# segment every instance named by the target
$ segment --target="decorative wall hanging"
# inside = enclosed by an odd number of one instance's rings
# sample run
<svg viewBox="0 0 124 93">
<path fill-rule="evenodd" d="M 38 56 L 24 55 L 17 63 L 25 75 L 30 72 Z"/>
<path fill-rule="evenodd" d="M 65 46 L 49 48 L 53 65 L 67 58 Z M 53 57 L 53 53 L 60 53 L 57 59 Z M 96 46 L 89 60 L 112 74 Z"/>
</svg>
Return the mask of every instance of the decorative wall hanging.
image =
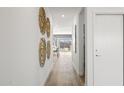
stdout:
<svg viewBox="0 0 124 93">
<path fill-rule="evenodd" d="M 75 53 L 77 53 L 77 25 L 75 25 Z"/>
<path fill-rule="evenodd" d="M 46 20 L 46 25 L 47 37 L 50 37 L 50 21 L 48 17 Z"/>
<path fill-rule="evenodd" d="M 39 59 L 41 67 L 43 65 L 44 65 L 46 58 L 46 42 L 44 38 L 41 38 L 39 46 Z"/>
<path fill-rule="evenodd" d="M 47 59 L 51 58 L 50 57 L 51 51 L 50 53 L 51 49 L 51 46 L 50 41 L 47 41 Z"/>
<path fill-rule="evenodd" d="M 42 6 L 39 10 L 39 20 L 40 32 L 44 35 L 45 34 L 46 26 L 46 15 L 45 10 Z"/>
<path fill-rule="evenodd" d="M 51 50 L 51 46 L 50 41 L 45 42 L 47 41 L 44 40 L 50 37 L 50 21 L 48 17 L 46 17 L 45 9 L 43 7 L 39 8 L 39 23 L 40 31 L 42 35 L 41 36 L 45 35 L 46 32 L 47 38 L 45 37 L 46 38 L 42 38 L 40 39 L 39 48 L 39 58 L 41 68 L 43 66 L 44 66 L 46 59 L 46 55 L 48 60 L 49 59 L 50 59 Z"/>
</svg>

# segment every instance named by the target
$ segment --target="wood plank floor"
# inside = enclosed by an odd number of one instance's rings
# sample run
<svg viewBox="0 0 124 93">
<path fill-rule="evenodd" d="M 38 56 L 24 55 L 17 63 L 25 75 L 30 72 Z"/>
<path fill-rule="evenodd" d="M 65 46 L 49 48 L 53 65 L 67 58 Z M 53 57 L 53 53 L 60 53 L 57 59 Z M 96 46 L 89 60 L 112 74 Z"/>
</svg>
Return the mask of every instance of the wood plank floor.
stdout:
<svg viewBox="0 0 124 93">
<path fill-rule="evenodd" d="M 80 83 L 80 79 L 79 77 L 76 73 L 73 67 L 72 62 L 72 57 L 71 52 L 62 52 L 61 51 L 60 56 L 57 60 L 56 58 L 56 62 L 52 71 L 51 74 L 50 74 L 48 79 L 45 85 L 48 86 L 79 86 L 83 84 Z"/>
</svg>

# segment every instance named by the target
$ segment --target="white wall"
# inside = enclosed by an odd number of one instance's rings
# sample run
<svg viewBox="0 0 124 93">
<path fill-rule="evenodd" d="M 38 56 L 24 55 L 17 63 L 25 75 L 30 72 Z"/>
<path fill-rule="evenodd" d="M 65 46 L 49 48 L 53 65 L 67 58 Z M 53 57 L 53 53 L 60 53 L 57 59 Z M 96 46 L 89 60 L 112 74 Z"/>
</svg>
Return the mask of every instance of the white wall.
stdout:
<svg viewBox="0 0 124 93">
<path fill-rule="evenodd" d="M 83 76 L 84 74 L 84 69 L 85 55 L 85 43 L 84 36 L 85 36 L 84 33 L 85 35 L 84 29 L 85 29 L 83 25 L 85 24 L 84 12 L 84 8 L 83 7 L 79 15 L 79 72 L 80 76 Z"/>
<path fill-rule="evenodd" d="M 83 33 L 84 35 L 83 31 L 84 17 L 84 11 L 82 8 L 81 12 L 78 12 L 80 13 L 76 15 L 74 19 L 73 29 L 72 33 L 73 45 L 73 49 L 72 47 L 73 51 L 72 49 L 73 59 L 73 65 L 77 73 L 81 76 L 83 76 L 84 72 L 84 46 L 83 48 L 84 44 L 84 42 Z M 77 26 L 77 35 L 76 33 L 77 37 L 76 35 L 77 38 L 76 43 L 77 41 L 77 46 L 76 44 L 77 48 L 77 52 L 75 54 L 75 23 Z"/>
<path fill-rule="evenodd" d="M 75 16 L 74 21 L 72 34 L 73 44 L 72 48 L 73 46 L 72 50 L 73 49 L 72 51 L 73 57 L 73 65 L 78 75 L 83 76 L 84 74 L 84 41 L 83 34 L 84 36 L 83 29 L 83 24 L 85 23 L 84 16 L 84 8 L 82 8 L 82 10 Z M 76 35 L 77 39 L 76 41 L 77 43 L 77 51 L 75 54 L 75 23 L 77 26 L 77 35 L 76 33 L 77 37 Z"/>
<path fill-rule="evenodd" d="M 79 15 L 76 15 L 74 19 L 73 27 L 72 34 L 72 60 L 73 58 L 72 62 L 73 60 L 73 65 L 78 75 L 79 73 L 79 37 L 78 39 L 79 35 Z M 76 40 L 75 38 L 75 25 L 77 25 L 77 34 L 76 35 L 77 39 Z M 75 39 L 76 41 L 77 43 L 76 48 L 77 46 L 77 50 L 75 54 Z"/>
<path fill-rule="evenodd" d="M 40 36 L 41 35 L 38 22 L 38 16 L 39 8 L 0 8 L 0 85 L 43 85 L 47 77 L 52 66 L 52 59 L 46 61 L 46 63 L 43 68 L 40 67 L 39 62 L 39 57 L 38 52 Z M 48 12 L 49 12 L 47 8 L 47 16 L 50 16 Z"/>
</svg>

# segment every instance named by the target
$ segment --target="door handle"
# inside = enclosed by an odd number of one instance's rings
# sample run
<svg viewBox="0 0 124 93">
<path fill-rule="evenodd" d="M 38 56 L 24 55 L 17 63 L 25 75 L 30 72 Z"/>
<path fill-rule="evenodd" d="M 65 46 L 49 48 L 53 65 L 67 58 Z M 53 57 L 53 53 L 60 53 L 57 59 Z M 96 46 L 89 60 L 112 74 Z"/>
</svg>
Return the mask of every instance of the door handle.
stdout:
<svg viewBox="0 0 124 93">
<path fill-rule="evenodd" d="M 98 57 L 102 55 L 96 55 Z"/>
<path fill-rule="evenodd" d="M 96 57 L 100 57 L 101 55 L 100 49 L 96 49 Z"/>
</svg>

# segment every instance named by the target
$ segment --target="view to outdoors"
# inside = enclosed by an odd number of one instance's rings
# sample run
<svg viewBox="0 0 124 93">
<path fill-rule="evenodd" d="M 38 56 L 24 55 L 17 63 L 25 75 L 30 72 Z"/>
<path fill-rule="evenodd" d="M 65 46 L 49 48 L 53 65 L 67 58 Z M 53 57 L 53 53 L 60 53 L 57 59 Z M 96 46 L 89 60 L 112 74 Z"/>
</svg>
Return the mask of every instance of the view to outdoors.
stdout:
<svg viewBox="0 0 124 93">
<path fill-rule="evenodd" d="M 72 36 L 70 35 L 54 35 L 53 42 L 53 49 L 54 53 L 59 52 L 70 52 L 72 48 Z"/>
</svg>

